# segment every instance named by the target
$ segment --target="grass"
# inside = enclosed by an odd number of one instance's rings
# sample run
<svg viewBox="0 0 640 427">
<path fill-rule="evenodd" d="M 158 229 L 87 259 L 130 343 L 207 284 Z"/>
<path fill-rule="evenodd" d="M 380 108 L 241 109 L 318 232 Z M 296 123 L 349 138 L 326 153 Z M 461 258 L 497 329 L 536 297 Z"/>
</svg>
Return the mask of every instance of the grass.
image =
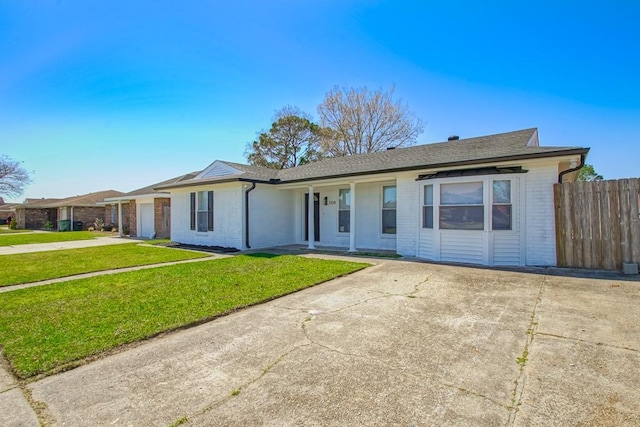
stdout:
<svg viewBox="0 0 640 427">
<path fill-rule="evenodd" d="M 18 229 L 14 230 L 7 227 L 0 227 L 0 234 L 4 234 L 21 233 L 30 232 L 30 230 L 26 230 Z"/>
<path fill-rule="evenodd" d="M 13 291 L 0 294 L 0 343 L 17 376 L 27 378 L 42 374 L 48 374 L 82 363 L 83 359 L 119 346 L 154 336 L 165 331 L 199 323 L 246 306 L 269 300 L 366 267 L 368 264 L 287 256 L 268 256 L 261 253 L 194 263 L 190 263 L 96 277 Z"/>
<path fill-rule="evenodd" d="M 89 240 L 105 235 L 87 231 L 76 231 L 72 232 L 57 232 L 35 233 L 29 233 L 25 234 L 21 233 L 7 235 L 0 239 L 0 246 L 11 246 L 27 244 L 44 243 L 50 243 L 66 241 L 85 240 Z"/>
<path fill-rule="evenodd" d="M 2 271 L 0 275 L 0 287 L 63 277 L 79 274 L 141 265 L 145 265 L 190 259 L 201 258 L 210 255 L 161 247 L 142 246 L 133 243 L 125 244 L 54 251 L 8 255 L 0 255 L 0 264 L 2 264 Z"/>
</svg>

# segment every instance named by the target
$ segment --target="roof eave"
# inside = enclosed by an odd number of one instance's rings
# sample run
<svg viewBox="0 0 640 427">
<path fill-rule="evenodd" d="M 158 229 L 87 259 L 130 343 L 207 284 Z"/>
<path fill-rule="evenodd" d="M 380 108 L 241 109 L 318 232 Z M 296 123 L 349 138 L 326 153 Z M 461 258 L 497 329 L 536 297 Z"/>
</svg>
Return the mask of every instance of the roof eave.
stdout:
<svg viewBox="0 0 640 427">
<path fill-rule="evenodd" d="M 431 169 L 438 168 L 473 165 L 494 162 L 503 162 L 517 160 L 526 160 L 543 158 L 560 157 L 568 155 L 574 155 L 582 154 L 586 155 L 589 151 L 589 148 L 580 148 L 569 150 L 527 154 L 497 157 L 476 159 L 468 161 L 459 161 L 420 165 L 396 168 L 382 169 L 369 172 L 358 172 L 297 179 L 289 180 L 282 180 L 274 184 L 286 184 L 327 179 L 342 178 L 366 175 L 374 175 L 399 172 L 403 172 L 415 170 L 421 170 L 427 168 Z"/>
<path fill-rule="evenodd" d="M 238 178 L 233 178 L 213 180 L 205 180 L 198 182 L 187 182 L 172 184 L 154 188 L 154 190 L 174 189 L 181 188 L 195 187 L 205 185 L 217 184 L 233 182 L 242 182 L 274 184 L 267 180 L 248 178 L 236 177 Z"/>
</svg>

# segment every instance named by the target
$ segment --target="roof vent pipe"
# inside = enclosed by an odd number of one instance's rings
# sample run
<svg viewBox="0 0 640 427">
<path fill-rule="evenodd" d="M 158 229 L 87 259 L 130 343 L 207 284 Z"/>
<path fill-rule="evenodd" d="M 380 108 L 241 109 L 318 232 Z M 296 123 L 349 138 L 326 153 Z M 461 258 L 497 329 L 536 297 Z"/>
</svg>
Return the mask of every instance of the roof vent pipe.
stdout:
<svg viewBox="0 0 640 427">
<path fill-rule="evenodd" d="M 460 139 L 461 138 L 457 135 L 452 135 L 448 137 L 448 141 L 456 141 Z"/>
<path fill-rule="evenodd" d="M 386 148 L 387 151 L 392 150 L 393 150 L 397 147 L 391 146 Z"/>
</svg>

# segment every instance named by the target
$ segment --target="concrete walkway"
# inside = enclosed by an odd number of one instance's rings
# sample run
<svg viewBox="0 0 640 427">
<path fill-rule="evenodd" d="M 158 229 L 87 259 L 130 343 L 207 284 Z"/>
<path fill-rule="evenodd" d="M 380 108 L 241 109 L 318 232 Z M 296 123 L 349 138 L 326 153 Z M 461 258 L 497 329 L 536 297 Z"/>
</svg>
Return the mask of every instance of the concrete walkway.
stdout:
<svg viewBox="0 0 640 427">
<path fill-rule="evenodd" d="M 632 281 L 574 278 L 390 260 L 377 260 L 374 267 L 201 325 L 153 339 L 81 367 L 22 386 L 44 425 L 169 425 L 179 421 L 191 425 L 565 425 L 640 425 L 640 284 Z M 20 388 L 9 384 L 0 390 L 0 411 L 11 425 L 38 425 L 24 397 L 20 406 Z"/>
<path fill-rule="evenodd" d="M 110 237 L 99 237 L 89 240 L 81 240 L 47 243 L 29 244 L 10 246 L 0 246 L 0 255 L 7 255 L 58 250 L 72 249 L 90 247 L 130 243 L 141 243 L 145 241 L 130 238 Z"/>
</svg>

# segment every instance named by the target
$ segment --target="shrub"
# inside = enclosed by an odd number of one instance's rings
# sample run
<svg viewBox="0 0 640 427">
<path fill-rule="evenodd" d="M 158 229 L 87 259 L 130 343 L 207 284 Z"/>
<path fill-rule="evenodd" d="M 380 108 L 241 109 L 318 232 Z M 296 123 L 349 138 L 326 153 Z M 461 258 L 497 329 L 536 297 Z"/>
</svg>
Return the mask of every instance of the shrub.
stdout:
<svg viewBox="0 0 640 427">
<path fill-rule="evenodd" d="M 96 230 L 101 230 L 104 225 L 104 220 L 100 218 L 96 218 L 94 222 L 94 226 Z"/>
</svg>

